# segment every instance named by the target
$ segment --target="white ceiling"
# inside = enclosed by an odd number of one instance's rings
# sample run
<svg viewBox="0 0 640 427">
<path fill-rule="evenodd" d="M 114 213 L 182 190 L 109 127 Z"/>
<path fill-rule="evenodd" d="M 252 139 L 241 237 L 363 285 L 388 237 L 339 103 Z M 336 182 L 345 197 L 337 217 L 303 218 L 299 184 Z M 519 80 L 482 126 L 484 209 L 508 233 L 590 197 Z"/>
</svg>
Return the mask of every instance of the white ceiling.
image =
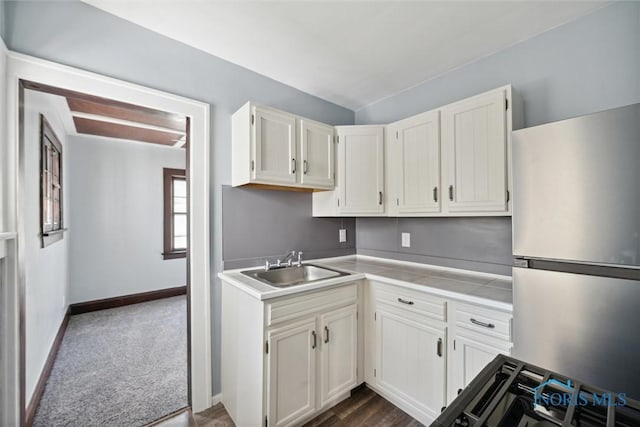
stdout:
<svg viewBox="0 0 640 427">
<path fill-rule="evenodd" d="M 90 4 L 142 26 L 319 97 L 354 110 L 397 93 L 456 68 L 584 15 L 607 3 L 600 1 L 430 1 L 414 2 L 392 1 L 225 1 L 187 0 L 84 0 Z"/>
</svg>

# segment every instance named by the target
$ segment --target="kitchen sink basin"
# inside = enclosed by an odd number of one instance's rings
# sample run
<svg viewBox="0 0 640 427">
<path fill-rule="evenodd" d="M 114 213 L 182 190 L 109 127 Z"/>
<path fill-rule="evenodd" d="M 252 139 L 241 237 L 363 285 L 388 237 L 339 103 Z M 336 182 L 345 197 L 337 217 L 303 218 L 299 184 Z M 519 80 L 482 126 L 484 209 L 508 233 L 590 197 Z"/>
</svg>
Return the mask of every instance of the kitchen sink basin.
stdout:
<svg viewBox="0 0 640 427">
<path fill-rule="evenodd" d="M 306 264 L 301 266 L 284 267 L 276 268 L 267 271 L 263 270 L 251 270 L 243 271 L 242 274 L 258 280 L 271 286 L 282 288 L 314 282 L 321 280 L 349 275 L 349 273 L 342 272 L 314 265 Z"/>
</svg>

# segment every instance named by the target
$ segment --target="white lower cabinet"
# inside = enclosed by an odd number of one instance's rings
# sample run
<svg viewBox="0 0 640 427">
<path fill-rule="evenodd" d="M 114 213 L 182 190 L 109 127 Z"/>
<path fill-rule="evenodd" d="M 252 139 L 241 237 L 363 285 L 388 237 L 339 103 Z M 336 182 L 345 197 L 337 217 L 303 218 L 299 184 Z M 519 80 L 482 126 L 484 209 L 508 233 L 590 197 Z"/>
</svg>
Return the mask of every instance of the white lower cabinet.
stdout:
<svg viewBox="0 0 640 427">
<path fill-rule="evenodd" d="M 376 378 L 378 387 L 416 409 L 424 415 L 421 419 L 434 419 L 444 405 L 445 389 L 445 366 L 444 343 L 446 338 L 444 329 L 434 328 L 408 315 L 394 313 L 381 307 L 376 313 L 377 359 Z"/>
<path fill-rule="evenodd" d="M 460 390 L 465 388 L 485 366 L 495 358 L 499 353 L 510 354 L 510 347 L 509 343 L 492 342 L 489 338 L 478 333 L 459 333 L 452 337 L 452 350 L 450 354 L 450 361 L 451 365 L 449 378 L 448 397 L 447 402 L 450 403 L 457 395 Z"/>
<path fill-rule="evenodd" d="M 460 389 L 464 389 L 487 364 L 499 354 L 510 355 L 512 346 L 511 327 L 512 313 L 509 313 L 469 304 L 453 303 L 450 308 L 452 325 L 449 349 L 449 356 L 447 404 L 454 400 Z"/>
<path fill-rule="evenodd" d="M 355 282 L 332 288 L 264 301 L 254 298 L 241 289 L 222 280 L 222 402 L 237 426 L 298 426 L 349 396 L 352 389 L 364 380 L 372 389 L 427 426 L 437 417 L 443 406 L 450 404 L 459 389 L 466 387 L 479 372 L 499 353 L 510 354 L 512 313 L 441 297 L 424 291 L 377 281 Z M 358 319 L 359 306 L 364 316 Z M 364 371 L 358 375 L 358 365 Z"/>
<path fill-rule="evenodd" d="M 322 335 L 322 341 L 320 351 L 320 408 L 327 407 L 357 385 L 357 308 L 355 304 L 319 316 L 319 324 Z"/>
<path fill-rule="evenodd" d="M 298 425 L 315 413 L 334 404 L 348 395 L 351 389 L 357 385 L 356 367 L 357 361 L 357 304 L 352 304 L 346 307 L 315 315 L 287 326 L 270 329 L 268 333 L 269 352 L 268 357 L 268 425 L 275 426 Z"/>
<path fill-rule="evenodd" d="M 351 391 L 358 383 L 357 373 L 358 349 L 358 288 L 361 284 L 352 282 L 338 287 L 265 301 L 253 298 L 237 287 L 223 281 L 222 296 L 222 401 L 234 422 L 240 426 L 297 426 L 349 396 Z"/>
<path fill-rule="evenodd" d="M 272 329 L 268 333 L 269 352 L 268 363 L 268 419 L 271 420 L 270 425 L 277 426 L 291 425 L 307 417 L 316 410 L 316 374 L 317 346 L 314 342 L 316 333 L 316 319 L 313 317 L 286 327 Z"/>
<path fill-rule="evenodd" d="M 384 397 L 423 423 L 430 424 L 455 397 L 459 388 L 463 388 L 499 353 L 509 354 L 511 347 L 511 337 L 510 333 L 511 313 L 445 299 L 419 291 L 369 280 L 365 298 L 367 319 L 365 323 L 365 337 L 369 342 L 365 343 L 365 367 L 369 372 L 365 372 L 365 378 L 368 384 Z"/>
</svg>

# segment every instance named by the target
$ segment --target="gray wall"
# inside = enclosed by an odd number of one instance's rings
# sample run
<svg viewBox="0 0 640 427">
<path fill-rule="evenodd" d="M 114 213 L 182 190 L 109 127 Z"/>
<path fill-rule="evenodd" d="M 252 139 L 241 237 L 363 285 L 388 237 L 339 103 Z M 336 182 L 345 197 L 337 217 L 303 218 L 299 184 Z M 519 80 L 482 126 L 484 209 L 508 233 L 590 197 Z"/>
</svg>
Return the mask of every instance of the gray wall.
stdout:
<svg viewBox="0 0 640 427">
<path fill-rule="evenodd" d="M 394 96 L 370 105 L 356 112 L 357 124 L 387 123 L 497 87 L 510 83 L 523 98 L 525 126 L 530 126 L 629 104 L 640 102 L 640 2 L 620 2 L 599 10 L 578 20 L 552 30 Z M 509 219 L 456 218 L 386 219 L 358 218 L 357 223 L 357 253 L 389 256 L 401 259 L 510 275 L 511 237 L 511 223 Z M 411 230 L 412 249 L 400 248 L 400 232 Z"/>
<path fill-rule="evenodd" d="M 377 256 L 403 260 L 507 275 L 511 275 L 511 219 L 507 217 L 476 218 L 357 218 L 357 254 Z M 401 235 L 404 231 L 411 234 L 411 248 L 401 247 Z"/>
<path fill-rule="evenodd" d="M 211 104 L 211 253 L 213 357 L 213 393 L 220 392 L 219 341 L 220 286 L 216 274 L 222 267 L 222 184 L 231 184 L 231 114 L 248 100 L 253 100 L 330 124 L 353 124 L 354 112 L 310 95 L 138 26 L 81 2 L 16 1 L 6 3 L 6 44 L 12 50 L 181 95 Z"/>
<path fill-rule="evenodd" d="M 68 211 L 69 219 L 69 291 L 70 303 L 75 303 L 182 286 L 186 285 L 186 259 L 163 260 L 163 168 L 185 169 L 186 152 L 182 149 L 151 144 L 85 136 L 70 136 L 68 140 L 67 159 L 69 166 L 67 193 L 72 196 Z"/>
<path fill-rule="evenodd" d="M 284 191 L 271 191 L 223 186 L 223 257 L 225 269 L 239 268 L 264 264 L 265 259 L 272 261 L 291 250 L 303 251 L 303 258 L 307 259 L 354 254 L 356 235 L 354 218 L 311 218 L 311 193 L 300 193 Z M 347 242 L 339 243 L 338 235 L 340 227 L 347 229 Z"/>
<path fill-rule="evenodd" d="M 6 25 L 5 24 L 5 2 L 2 0 L 0 0 L 0 37 L 3 41 L 4 40 L 6 39 L 5 34 Z"/>
<path fill-rule="evenodd" d="M 488 90 L 510 83 L 524 98 L 525 127 L 634 103 L 640 101 L 640 2 L 618 2 L 579 19 L 436 78 L 399 94 L 362 108 L 356 112 L 356 124 L 388 123 Z"/>
<path fill-rule="evenodd" d="M 26 397 L 28 402 L 32 395 L 68 306 L 69 258 L 70 239 L 67 232 L 61 239 L 41 249 L 40 226 L 40 113 L 45 116 L 62 144 L 63 174 L 63 224 L 65 228 L 69 222 L 69 208 L 72 197 L 67 190 L 69 165 L 68 152 L 68 143 L 64 130 L 63 123 L 52 95 L 26 90 L 24 101 L 24 218 L 24 238 L 20 243 L 24 245 L 25 261 L 25 331 L 26 350 L 25 354 L 26 372 Z"/>
</svg>

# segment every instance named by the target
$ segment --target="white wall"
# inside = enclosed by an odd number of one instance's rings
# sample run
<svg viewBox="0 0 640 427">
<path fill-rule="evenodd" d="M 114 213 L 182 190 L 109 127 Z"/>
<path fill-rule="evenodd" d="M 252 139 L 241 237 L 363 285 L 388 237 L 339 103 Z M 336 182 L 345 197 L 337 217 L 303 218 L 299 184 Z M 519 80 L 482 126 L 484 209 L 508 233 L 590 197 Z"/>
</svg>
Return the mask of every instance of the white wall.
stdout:
<svg viewBox="0 0 640 427">
<path fill-rule="evenodd" d="M 67 158 L 70 164 L 71 178 L 67 188 L 72 197 L 69 209 L 70 273 L 70 303 L 74 303 L 186 285 L 186 259 L 163 260 L 163 167 L 184 169 L 186 158 L 185 150 L 149 144 L 83 136 L 69 136 Z"/>
<path fill-rule="evenodd" d="M 31 397 L 53 342 L 66 312 L 68 304 L 68 257 L 70 236 L 66 232 L 64 238 L 44 248 L 41 248 L 40 228 L 40 141 L 40 113 L 44 114 L 63 146 L 63 205 L 64 217 L 63 224 L 69 224 L 70 195 L 67 187 L 69 183 L 69 170 L 68 145 L 62 124 L 51 96 L 43 93 L 26 90 L 24 109 L 24 208 L 25 234 L 24 239 L 25 267 L 26 387 L 27 403 Z"/>
</svg>

